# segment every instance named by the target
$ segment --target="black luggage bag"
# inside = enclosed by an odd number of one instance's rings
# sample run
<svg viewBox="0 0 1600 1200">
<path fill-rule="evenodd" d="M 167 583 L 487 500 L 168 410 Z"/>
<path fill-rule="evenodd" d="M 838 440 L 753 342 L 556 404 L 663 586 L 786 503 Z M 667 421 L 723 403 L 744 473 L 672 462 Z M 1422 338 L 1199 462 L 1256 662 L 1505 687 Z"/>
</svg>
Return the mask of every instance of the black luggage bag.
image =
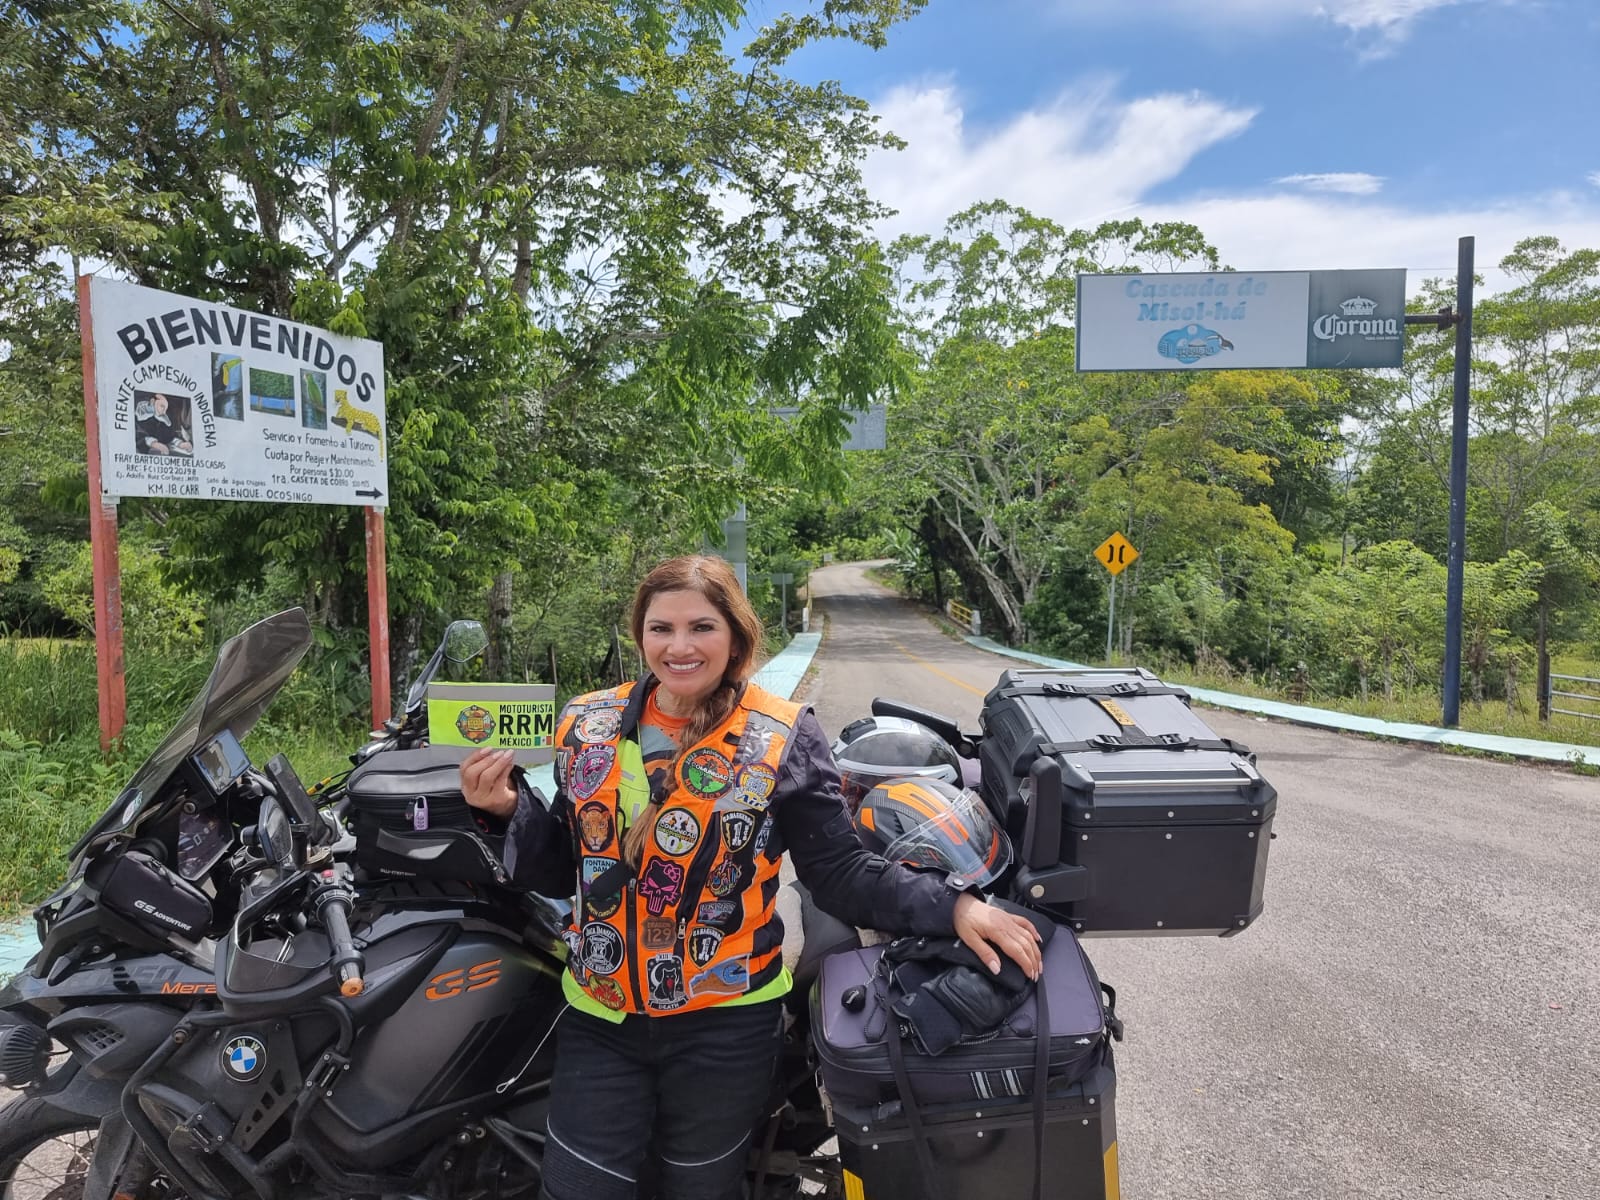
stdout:
<svg viewBox="0 0 1600 1200">
<path fill-rule="evenodd" d="M 1111 989 L 1102 986 L 1072 932 L 1060 927 L 1044 948 L 1044 970 L 1038 986 L 996 1032 L 932 1055 L 920 1054 L 889 1007 L 892 997 L 882 945 L 846 951 L 826 957 L 811 996 L 812 1040 L 846 1171 L 846 1194 L 884 1200 L 1032 1195 L 1037 1176 L 1045 1181 L 1047 1195 L 1069 1198 L 1116 1196 L 1115 1077 L 1110 1042 L 1121 1030 Z M 1045 1045 L 1039 1040 L 1039 988 L 1045 989 Z M 1035 1090 L 1040 1057 L 1047 1062 L 1043 1092 Z"/>
<path fill-rule="evenodd" d="M 1054 913 L 1084 935 L 1236 934 L 1260 917 L 1276 792 L 1261 776 L 1247 747 L 1217 736 L 1189 706 L 1187 693 L 1137 668 L 1086 670 L 1007 670 L 985 699 L 982 715 L 982 793 L 987 804 L 1022 851 L 1013 886 L 1017 895 Z"/>
<path fill-rule="evenodd" d="M 486 884 L 507 884 L 509 877 L 502 863 L 504 823 L 469 807 L 461 791 L 459 770 L 460 748 L 425 747 L 376 753 L 353 772 L 347 783 L 351 820 L 356 836 L 356 862 L 370 874 L 385 877 L 418 877 Z"/>
</svg>

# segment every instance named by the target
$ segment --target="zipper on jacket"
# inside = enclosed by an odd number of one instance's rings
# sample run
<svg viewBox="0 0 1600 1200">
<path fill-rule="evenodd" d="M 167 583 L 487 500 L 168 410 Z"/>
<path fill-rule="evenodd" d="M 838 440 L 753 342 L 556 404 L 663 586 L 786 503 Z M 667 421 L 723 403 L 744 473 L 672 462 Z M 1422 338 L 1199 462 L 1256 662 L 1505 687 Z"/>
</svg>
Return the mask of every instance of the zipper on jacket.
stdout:
<svg viewBox="0 0 1600 1200">
<path fill-rule="evenodd" d="M 646 1010 L 640 982 L 641 967 L 637 934 L 637 875 L 628 881 L 625 902 L 627 908 L 625 957 L 631 990 L 637 1012 L 644 1014 Z"/>
</svg>

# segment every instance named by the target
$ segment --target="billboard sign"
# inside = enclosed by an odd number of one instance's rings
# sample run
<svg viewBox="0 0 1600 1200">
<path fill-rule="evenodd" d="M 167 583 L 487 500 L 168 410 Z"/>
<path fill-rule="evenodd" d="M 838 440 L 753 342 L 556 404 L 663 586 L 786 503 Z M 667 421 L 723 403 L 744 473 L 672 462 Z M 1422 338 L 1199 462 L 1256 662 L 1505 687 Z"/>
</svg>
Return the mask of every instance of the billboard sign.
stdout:
<svg viewBox="0 0 1600 1200">
<path fill-rule="evenodd" d="M 316 327 L 96 276 L 89 283 L 101 456 L 101 488 L 106 497 L 137 496 L 382 506 L 388 490 L 383 351 L 381 343 L 337 335 Z"/>
<path fill-rule="evenodd" d="M 1079 275 L 1077 298 L 1077 371 L 1273 368 L 1366 368 L 1399 366 L 1402 360 L 1406 272 L 1402 269 L 1326 271 Z"/>
</svg>

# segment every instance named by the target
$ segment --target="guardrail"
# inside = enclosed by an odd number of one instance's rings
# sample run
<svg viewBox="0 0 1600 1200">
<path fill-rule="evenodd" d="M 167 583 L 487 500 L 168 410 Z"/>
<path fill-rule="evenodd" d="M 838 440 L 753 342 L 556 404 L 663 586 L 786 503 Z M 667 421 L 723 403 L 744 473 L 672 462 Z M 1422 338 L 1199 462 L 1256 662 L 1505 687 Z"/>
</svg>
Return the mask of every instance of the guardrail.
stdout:
<svg viewBox="0 0 1600 1200">
<path fill-rule="evenodd" d="M 946 601 L 945 612 L 950 619 L 967 628 L 973 636 L 982 636 L 981 623 L 981 614 L 977 611 L 951 599 Z"/>
<path fill-rule="evenodd" d="M 1600 679 L 1552 673 L 1548 675 L 1549 681 L 1546 694 L 1546 711 L 1550 713 L 1558 713 L 1587 719 L 1600 720 L 1600 694 L 1594 694 L 1557 689 L 1556 685 L 1557 681 L 1576 684 L 1588 684 L 1600 688 Z M 1595 711 L 1585 711 L 1555 707 L 1555 700 L 1558 697 L 1589 703 L 1596 706 Z"/>
</svg>

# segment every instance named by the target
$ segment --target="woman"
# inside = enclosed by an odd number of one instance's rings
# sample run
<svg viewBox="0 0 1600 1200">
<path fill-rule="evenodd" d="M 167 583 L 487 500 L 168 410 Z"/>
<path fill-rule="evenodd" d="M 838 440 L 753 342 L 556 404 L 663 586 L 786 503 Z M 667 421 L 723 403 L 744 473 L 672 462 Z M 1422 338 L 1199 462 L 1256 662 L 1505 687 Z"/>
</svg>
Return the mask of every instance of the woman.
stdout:
<svg viewBox="0 0 1600 1200">
<path fill-rule="evenodd" d="M 510 819 L 506 858 L 517 882 L 553 894 L 569 894 L 576 873 L 578 889 L 565 990 L 570 1003 L 558 1041 L 542 1194 L 554 1200 L 629 1200 L 650 1143 L 661 1165 L 659 1191 L 667 1200 L 721 1200 L 738 1194 L 750 1132 L 769 1090 L 782 1039 L 781 997 L 789 988 L 775 908 L 780 860 L 785 851 L 820 906 L 852 925 L 916 934 L 957 934 L 998 972 L 1002 950 L 1036 979 L 1042 962 L 1033 927 L 962 890 L 964 882 L 890 862 L 863 849 L 843 799 L 825 735 L 811 711 L 749 684 L 762 627 L 729 566 L 715 557 L 669 559 L 649 573 L 635 595 L 631 630 L 649 671 L 638 682 L 573 699 L 557 722 L 557 795 L 549 813 L 533 800 L 507 752 L 475 751 L 461 766 L 467 802 Z"/>
</svg>

